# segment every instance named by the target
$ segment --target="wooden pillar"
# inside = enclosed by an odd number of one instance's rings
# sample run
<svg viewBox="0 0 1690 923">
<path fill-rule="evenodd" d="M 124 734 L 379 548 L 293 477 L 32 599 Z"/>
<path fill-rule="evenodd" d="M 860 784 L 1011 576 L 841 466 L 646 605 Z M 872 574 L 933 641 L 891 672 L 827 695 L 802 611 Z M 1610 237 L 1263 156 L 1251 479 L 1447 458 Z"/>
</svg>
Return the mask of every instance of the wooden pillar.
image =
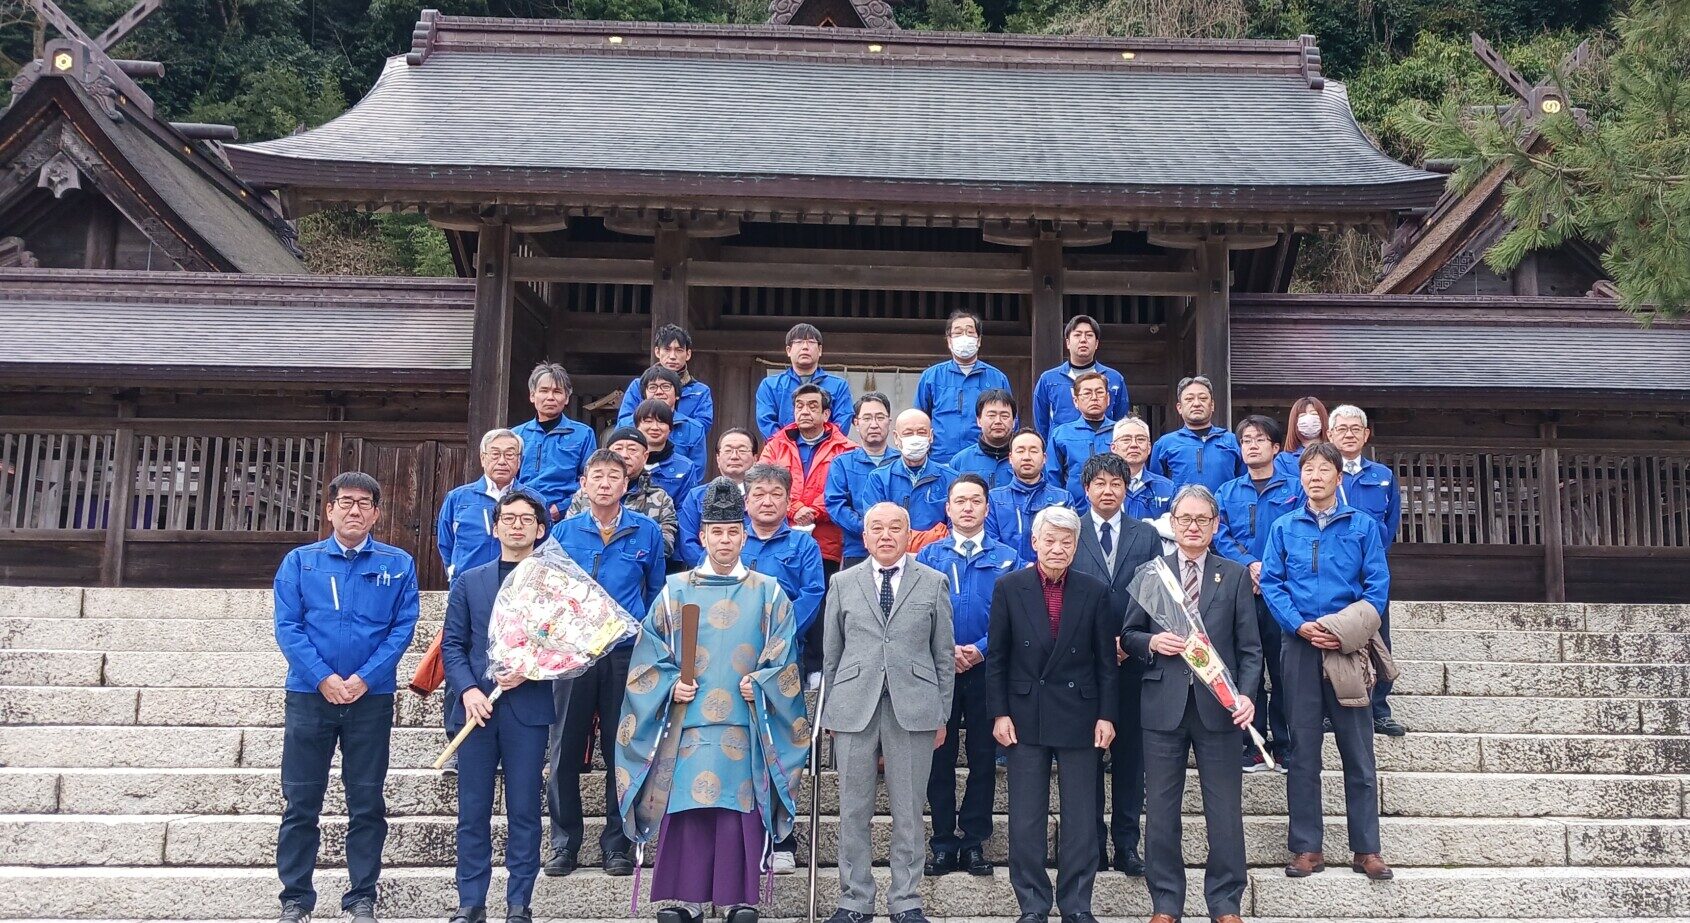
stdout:
<svg viewBox="0 0 1690 923">
<path fill-rule="evenodd" d="M 515 333 L 515 300 L 511 266 L 513 234 L 508 223 L 484 224 L 478 234 L 475 262 L 476 270 L 475 316 L 473 324 L 471 377 L 468 416 L 468 439 L 470 450 L 466 459 L 466 476 L 473 477 L 479 467 L 478 440 L 485 431 L 507 424 L 511 396 L 512 352 Z"/>
<path fill-rule="evenodd" d="M 1222 240 L 1203 240 L 1196 248 L 1195 255 L 1200 289 L 1193 302 L 1196 374 L 1209 378 L 1214 387 L 1215 409 L 1214 416 L 1219 425 L 1231 427 L 1230 354 L 1230 283 L 1229 252 L 1227 242 Z"/>
<path fill-rule="evenodd" d="M 688 282 L 688 235 L 686 229 L 671 223 L 661 223 L 656 226 L 653 241 L 653 286 L 651 306 L 651 331 L 653 335 L 662 326 L 673 324 L 685 328 L 689 328 Z"/>
<path fill-rule="evenodd" d="M 1030 312 L 1031 370 L 1022 400 L 1024 414 L 1031 414 L 1033 390 L 1039 375 L 1062 362 L 1064 350 L 1062 331 L 1065 323 L 1062 241 L 1053 234 L 1043 234 L 1028 247 L 1028 261 L 1032 277 Z"/>
<path fill-rule="evenodd" d="M 1566 602 L 1566 590 L 1559 449 L 1557 443 L 1557 428 L 1555 423 L 1545 423 L 1540 426 L 1545 446 L 1541 449 L 1539 501 L 1544 552 L 1545 601 L 1555 603 Z"/>
<path fill-rule="evenodd" d="M 1534 297 L 1540 294 L 1537 253 L 1528 253 L 1515 268 L 1511 275 L 1512 294 L 1519 296 Z"/>
<path fill-rule="evenodd" d="M 105 544 L 101 564 L 101 586 L 113 587 L 121 585 L 124 566 L 126 535 L 130 523 L 133 491 L 137 477 L 137 464 L 134 429 L 121 423 L 115 433 L 111 463 L 114 478 L 106 520 Z"/>
<path fill-rule="evenodd" d="M 105 201 L 96 200 L 91 208 L 85 239 L 85 268 L 102 270 L 114 268 L 119 216 L 114 207 Z"/>
</svg>

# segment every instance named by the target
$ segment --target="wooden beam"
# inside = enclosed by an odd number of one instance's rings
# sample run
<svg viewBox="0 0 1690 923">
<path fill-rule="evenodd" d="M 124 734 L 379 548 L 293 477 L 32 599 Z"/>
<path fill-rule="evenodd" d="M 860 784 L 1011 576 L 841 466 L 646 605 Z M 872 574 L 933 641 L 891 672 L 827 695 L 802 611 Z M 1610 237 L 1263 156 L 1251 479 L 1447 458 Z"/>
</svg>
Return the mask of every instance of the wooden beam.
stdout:
<svg viewBox="0 0 1690 923">
<path fill-rule="evenodd" d="M 1064 273 L 1067 293 L 1085 295 L 1189 296 L 1198 293 L 1202 281 L 1196 273 L 1183 271 L 1124 271 L 1068 270 Z"/>
<path fill-rule="evenodd" d="M 1528 252 L 1511 273 L 1511 282 L 1513 295 L 1532 297 L 1539 295 L 1539 269 L 1538 254 Z"/>
<path fill-rule="evenodd" d="M 673 324 L 684 328 L 689 326 L 688 294 L 689 262 L 687 230 L 670 223 L 657 227 L 653 240 L 653 273 L 651 280 L 653 288 L 650 312 L 651 333 L 668 324 Z"/>
<path fill-rule="evenodd" d="M 1560 449 L 1556 443 L 1557 427 L 1553 422 L 1541 423 L 1540 432 L 1545 444 L 1540 451 L 1539 500 L 1544 558 L 1545 602 L 1566 602 L 1566 582 L 1562 511 L 1562 495 L 1560 481 Z"/>
<path fill-rule="evenodd" d="M 1061 362 L 1063 357 L 1062 332 L 1065 320 L 1064 311 L 1065 276 L 1062 260 L 1062 240 L 1054 236 L 1047 235 L 1031 242 L 1028 248 L 1028 262 L 1032 278 L 1030 297 L 1030 342 L 1031 374 L 1024 393 L 1031 396 L 1038 376 Z"/>
<path fill-rule="evenodd" d="M 1194 252 L 1198 274 L 1202 283 L 1193 303 L 1193 332 L 1195 340 L 1195 374 L 1209 378 L 1213 386 L 1215 402 L 1214 417 L 1221 425 L 1231 427 L 1230 357 L 1230 280 L 1229 251 L 1225 240 L 1204 241 Z"/>
<path fill-rule="evenodd" d="M 113 444 L 113 461 L 114 481 L 107 516 L 100 580 L 102 586 L 114 587 L 121 585 L 124 566 L 125 541 L 131 515 L 132 497 L 137 474 L 137 468 L 134 429 L 125 425 L 117 428 Z"/>
<path fill-rule="evenodd" d="M 506 423 L 511 395 L 511 365 L 515 328 L 515 303 L 512 267 L 513 232 L 508 224 L 496 223 L 483 226 L 479 232 L 476 253 L 476 291 L 472 341 L 471 376 L 468 415 L 468 439 L 471 449 L 466 462 L 466 476 L 472 476 L 480 435 Z"/>
</svg>

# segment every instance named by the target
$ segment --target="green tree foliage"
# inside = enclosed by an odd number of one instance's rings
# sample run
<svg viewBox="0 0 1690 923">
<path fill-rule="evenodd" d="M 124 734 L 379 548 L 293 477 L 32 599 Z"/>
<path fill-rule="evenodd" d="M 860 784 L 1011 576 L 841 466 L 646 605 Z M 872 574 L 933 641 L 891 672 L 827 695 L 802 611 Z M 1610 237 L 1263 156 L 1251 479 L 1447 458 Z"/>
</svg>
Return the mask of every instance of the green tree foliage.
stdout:
<svg viewBox="0 0 1690 923">
<path fill-rule="evenodd" d="M 1508 169 L 1511 175 L 1504 187 L 1504 213 L 1515 225 L 1487 254 L 1487 262 L 1500 272 L 1513 268 L 1529 253 L 1583 238 L 1603 250 L 1603 263 L 1620 291 L 1622 307 L 1641 317 L 1679 317 L 1690 311 L 1690 66 L 1690 0 L 1642 0 L 1617 23 L 1618 43 L 1597 74 L 1560 82 L 1574 102 L 1588 105 L 1586 115 L 1565 106 L 1544 113 L 1531 132 L 1487 107 L 1463 107 L 1455 97 L 1403 119 L 1403 128 L 1435 156 L 1453 158 L 1461 164 L 1451 180 L 1459 189 L 1469 187 L 1494 169 Z"/>
</svg>

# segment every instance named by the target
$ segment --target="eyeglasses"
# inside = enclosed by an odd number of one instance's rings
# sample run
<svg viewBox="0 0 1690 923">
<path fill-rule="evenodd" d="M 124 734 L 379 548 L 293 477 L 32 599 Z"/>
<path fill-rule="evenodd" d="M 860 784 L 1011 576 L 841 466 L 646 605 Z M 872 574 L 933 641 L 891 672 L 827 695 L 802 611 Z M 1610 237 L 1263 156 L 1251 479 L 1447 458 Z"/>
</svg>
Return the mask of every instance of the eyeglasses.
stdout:
<svg viewBox="0 0 1690 923">
<path fill-rule="evenodd" d="M 371 498 L 360 498 L 342 497 L 337 499 L 331 504 L 337 509 L 343 511 L 350 511 L 354 509 L 367 512 L 375 508 L 375 501 Z"/>
<path fill-rule="evenodd" d="M 1363 434 L 1366 428 L 1359 425 L 1351 424 L 1351 425 L 1332 426 L 1329 431 L 1335 436 L 1358 436 Z"/>
<path fill-rule="evenodd" d="M 506 513 L 500 515 L 498 520 L 501 524 L 508 525 L 516 525 L 518 524 L 528 526 L 536 524 L 539 521 L 535 515 Z"/>
<path fill-rule="evenodd" d="M 513 448 L 509 449 L 503 450 L 488 449 L 482 453 L 484 458 L 494 459 L 517 460 L 521 458 L 521 450 Z"/>
<path fill-rule="evenodd" d="M 1177 516 L 1172 518 L 1172 522 L 1177 526 L 1185 528 L 1196 526 L 1206 527 L 1216 522 L 1217 517 L 1213 516 Z"/>
<path fill-rule="evenodd" d="M 1270 446 L 1275 443 L 1269 438 L 1257 436 L 1258 437 L 1247 437 L 1240 440 L 1241 446 L 1253 446 L 1257 445 Z"/>
</svg>

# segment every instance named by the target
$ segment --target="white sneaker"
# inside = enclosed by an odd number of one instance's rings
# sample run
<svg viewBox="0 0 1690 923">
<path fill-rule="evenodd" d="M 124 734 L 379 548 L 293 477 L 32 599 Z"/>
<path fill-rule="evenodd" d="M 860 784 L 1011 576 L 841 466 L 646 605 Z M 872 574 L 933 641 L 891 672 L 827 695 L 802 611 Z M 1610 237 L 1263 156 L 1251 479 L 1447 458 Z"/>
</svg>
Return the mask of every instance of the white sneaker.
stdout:
<svg viewBox="0 0 1690 923">
<path fill-rule="evenodd" d="M 794 874 L 796 867 L 795 854 L 791 852 L 777 851 L 772 854 L 772 867 L 774 874 L 781 875 Z"/>
<path fill-rule="evenodd" d="M 808 673 L 807 682 L 807 688 L 812 691 L 820 688 L 822 675 L 819 671 Z"/>
</svg>

